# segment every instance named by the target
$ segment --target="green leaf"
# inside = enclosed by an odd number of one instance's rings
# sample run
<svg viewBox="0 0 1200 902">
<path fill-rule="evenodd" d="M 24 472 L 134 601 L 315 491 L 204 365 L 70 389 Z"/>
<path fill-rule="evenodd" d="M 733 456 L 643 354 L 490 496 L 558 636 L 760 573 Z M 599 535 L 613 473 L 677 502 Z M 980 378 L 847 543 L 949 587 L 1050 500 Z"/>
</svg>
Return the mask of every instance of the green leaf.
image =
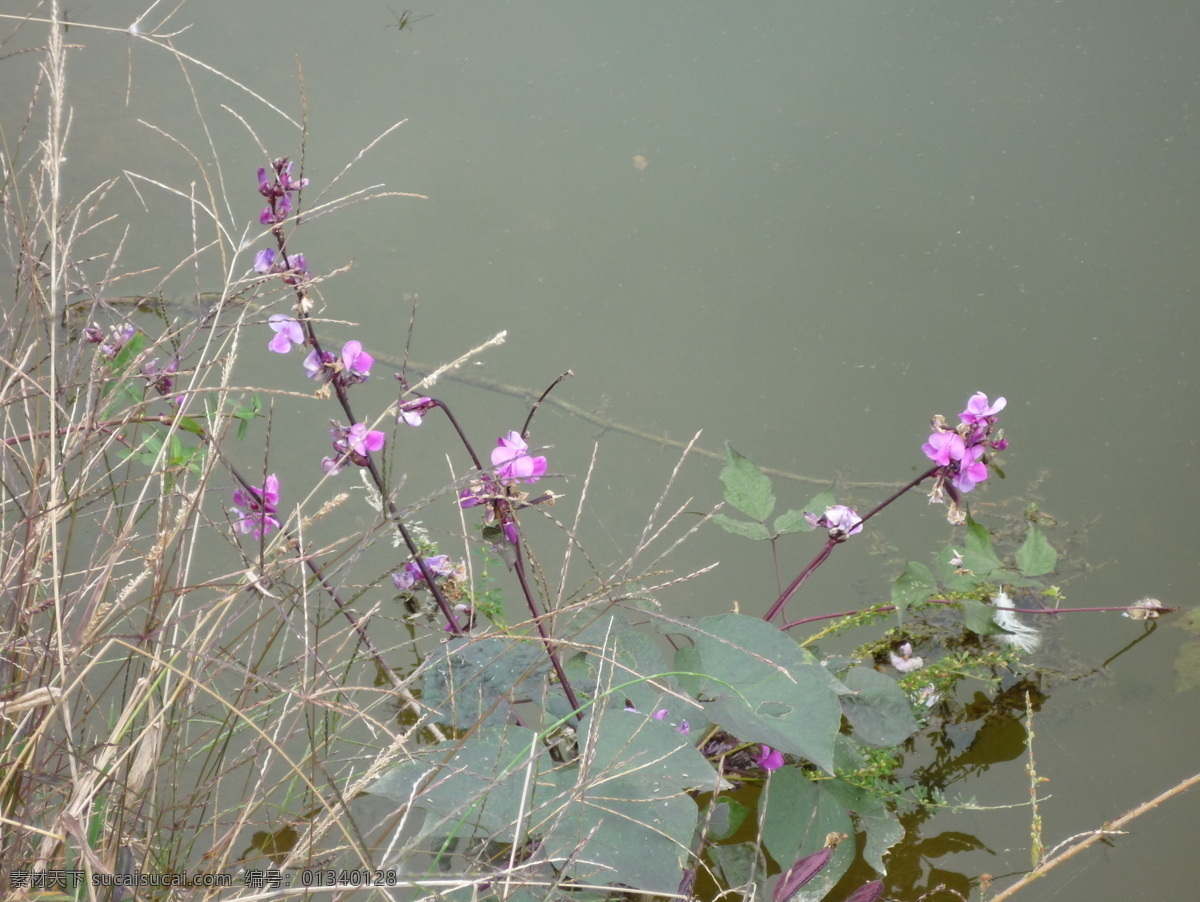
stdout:
<svg viewBox="0 0 1200 902">
<path fill-rule="evenodd" d="M 812 498 L 804 505 L 803 510 L 815 513 L 819 516 L 824 513 L 827 509 L 835 504 L 836 496 L 832 483 L 828 488 L 819 493 Z"/>
<path fill-rule="evenodd" d="M 535 768 L 555 766 L 544 753 L 531 759 L 530 749 L 542 750 L 536 734 L 524 728 L 505 726 L 483 729 L 466 741 L 450 740 L 433 746 L 430 750 L 386 773 L 366 790 L 370 794 L 384 797 L 403 804 L 413 803 L 430 814 L 424 832 L 426 836 L 438 829 L 438 820 L 467 828 L 446 831 L 469 837 L 478 832 L 501 841 L 515 841 L 522 811 L 528 811 L 528 789 L 534 781 L 526 781 L 525 763 L 532 760 Z"/>
<path fill-rule="evenodd" d="M 909 604 L 925 602 L 935 590 L 936 584 L 932 573 L 926 565 L 916 562 L 908 562 L 904 570 L 894 582 L 891 592 L 892 602 L 896 607 L 901 623 Z"/>
<path fill-rule="evenodd" d="M 842 680 L 855 695 L 842 697 L 842 709 L 858 737 L 867 744 L 879 747 L 898 745 L 919 729 L 919 725 L 913 715 L 910 700 L 894 679 L 872 668 L 859 666 L 850 670 Z"/>
<path fill-rule="evenodd" d="M 571 861 L 563 873 L 572 879 L 603 884 L 620 883 L 648 893 L 673 893 L 678 887 L 698 819 L 698 807 L 685 790 L 692 788 L 715 791 L 718 777 L 712 765 L 674 727 L 648 716 L 606 707 L 593 726 L 590 717 L 578 729 L 586 744 L 580 759 L 589 763 L 585 774 L 572 768 L 554 772 L 541 781 L 529 823 L 550 825 L 542 841 L 542 851 L 549 860 Z"/>
<path fill-rule="evenodd" d="M 993 621 L 994 610 L 991 606 L 974 599 L 964 599 L 961 603 L 964 613 L 965 626 L 973 632 L 981 636 L 1000 634 L 1005 631 Z"/>
<path fill-rule="evenodd" d="M 990 579 L 994 573 L 1003 569 L 1003 565 L 996 554 L 989 531 L 969 517 L 967 523 L 965 549 L 963 554 L 964 568 L 972 571 L 980 580 Z"/>
<path fill-rule="evenodd" d="M 544 648 L 539 642 L 514 638 L 491 637 L 480 639 L 457 639 L 438 646 L 428 657 L 422 683 L 422 698 L 438 715 L 438 719 L 459 729 L 467 730 L 477 725 L 498 726 L 508 721 L 510 700 L 523 695 L 535 698 L 544 706 L 543 685 L 549 667 Z M 552 691 L 562 696 L 562 689 L 554 683 Z"/>
<path fill-rule="evenodd" d="M 204 437 L 204 429 L 194 418 L 184 416 L 177 420 L 179 428 L 195 435 Z"/>
<path fill-rule="evenodd" d="M 682 631 L 692 634 L 702 663 L 702 672 L 712 678 L 702 682 L 701 696 L 712 700 L 705 704 L 707 717 L 745 741 L 765 743 L 784 752 L 802 756 L 832 773 L 833 745 L 841 724 L 841 708 L 837 698 L 847 691 L 815 658 L 784 633 L 760 619 L 736 614 L 727 614 L 703 619 L 693 627 Z"/>
<path fill-rule="evenodd" d="M 1057 565 L 1058 555 L 1036 523 L 1030 522 L 1026 540 L 1016 554 L 1016 562 L 1022 574 L 1028 577 L 1040 576 L 1052 572 Z"/>
<path fill-rule="evenodd" d="M 939 583 L 945 590 L 953 592 L 970 592 L 978 585 L 979 580 L 971 574 L 955 572 L 962 566 L 950 563 L 958 552 L 955 548 L 948 546 L 938 553 L 935 566 Z"/>
<path fill-rule="evenodd" d="M 795 861 L 822 848 L 829 833 L 838 832 L 853 837 L 856 832 L 847 806 L 820 785 L 808 780 L 798 768 L 786 767 L 773 773 L 764 792 L 765 809 L 762 814 L 762 840 L 771 856 L 785 868 Z M 821 899 L 850 866 L 855 856 L 855 842 L 849 840 L 840 844 L 821 874 L 803 890 L 811 895 L 798 897 Z"/>
<path fill-rule="evenodd" d="M 804 510 L 789 510 L 775 520 L 774 529 L 776 534 L 781 535 L 814 530 L 804 518 Z"/>
<path fill-rule="evenodd" d="M 770 481 L 755 464 L 735 450 L 732 445 L 726 442 L 726 463 L 720 474 L 720 478 L 725 488 L 724 497 L 729 504 L 753 519 L 761 522 L 766 520 L 773 511 L 776 501 L 771 489 Z"/>
<path fill-rule="evenodd" d="M 713 521 L 727 532 L 753 540 L 762 540 L 771 538 L 771 535 L 762 523 L 735 520 L 722 514 L 718 513 L 713 516 Z"/>
</svg>

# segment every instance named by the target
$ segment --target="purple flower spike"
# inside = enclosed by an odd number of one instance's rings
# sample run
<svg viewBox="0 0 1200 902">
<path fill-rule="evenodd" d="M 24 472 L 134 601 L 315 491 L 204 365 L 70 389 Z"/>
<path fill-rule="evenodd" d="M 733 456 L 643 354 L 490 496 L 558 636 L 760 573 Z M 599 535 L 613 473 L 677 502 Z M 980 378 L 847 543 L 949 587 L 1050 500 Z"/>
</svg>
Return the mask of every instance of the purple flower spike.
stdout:
<svg viewBox="0 0 1200 902">
<path fill-rule="evenodd" d="M 293 345 L 303 345 L 305 340 L 303 328 L 300 322 L 281 313 L 270 316 L 268 322 L 270 327 L 276 334 L 267 347 L 272 351 L 278 353 L 288 353 Z"/>
<path fill-rule="evenodd" d="M 785 761 L 781 753 L 766 745 L 761 745 L 761 751 L 755 757 L 755 762 L 761 767 L 769 773 L 779 769 L 784 766 Z"/>
<path fill-rule="evenodd" d="M 272 162 L 271 168 L 259 167 L 257 173 L 259 193 L 268 199 L 269 204 L 260 215 L 260 222 L 265 225 L 275 225 L 287 219 L 292 210 L 291 195 L 308 185 L 308 178 L 295 179 L 291 176 L 293 165 L 287 158 L 281 158 Z"/>
<path fill-rule="evenodd" d="M 528 446 L 519 433 L 512 431 L 505 437 L 498 439 L 497 447 L 491 452 L 491 461 L 496 470 L 496 478 L 506 484 L 512 484 L 523 480 L 529 483 L 535 483 L 546 472 L 547 466 L 546 458 L 541 456 L 535 458 L 528 455 Z"/>
<path fill-rule="evenodd" d="M 988 477 L 986 457 L 988 450 L 1001 451 L 1009 445 L 1001 429 L 993 436 L 997 414 L 1006 407 L 1007 401 L 1003 396 L 991 403 L 985 393 L 977 392 L 968 400 L 967 407 L 960 415 L 960 425 L 952 430 L 941 415 L 932 420 L 933 432 L 921 449 L 937 466 L 936 477 L 930 496 L 931 504 L 949 499 L 950 509 L 947 517 L 951 523 L 960 524 L 966 521 L 966 514 L 961 503 L 961 495 L 970 492 Z"/>
</svg>

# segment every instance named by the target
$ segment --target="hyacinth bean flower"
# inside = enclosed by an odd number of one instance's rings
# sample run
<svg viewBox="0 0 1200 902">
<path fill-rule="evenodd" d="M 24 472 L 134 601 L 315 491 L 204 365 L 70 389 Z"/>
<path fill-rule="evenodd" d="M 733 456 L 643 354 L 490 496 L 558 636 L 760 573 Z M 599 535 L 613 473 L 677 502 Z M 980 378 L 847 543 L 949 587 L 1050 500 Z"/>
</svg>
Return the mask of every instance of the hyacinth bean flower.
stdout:
<svg viewBox="0 0 1200 902">
<path fill-rule="evenodd" d="M 992 436 L 998 413 L 1006 406 L 1007 400 L 1001 396 L 993 404 L 983 392 L 977 392 L 968 400 L 967 407 L 959 416 L 961 425 L 952 430 L 942 416 L 936 416 L 932 422 L 933 432 L 922 446 L 922 451 L 938 468 L 930 500 L 932 504 L 950 498 L 949 521 L 955 524 L 965 522 L 966 516 L 960 505 L 960 496 L 971 491 L 989 477 L 985 457 L 988 450 L 1002 450 L 1008 446 L 1001 432 Z"/>
<path fill-rule="evenodd" d="M 323 471 L 329 475 L 336 475 L 347 460 L 359 466 L 367 466 L 369 462 L 368 453 L 382 450 L 387 436 L 382 431 L 369 429 L 366 424 L 359 423 L 349 427 L 341 426 L 335 422 L 330 432 L 330 436 L 336 456 L 323 458 L 321 464 Z"/>
<path fill-rule="evenodd" d="M 268 318 L 268 325 L 276 334 L 267 347 L 275 353 L 288 353 L 293 345 L 304 345 L 305 337 L 301 323 L 295 319 L 282 314 L 274 314 Z"/>
<path fill-rule="evenodd" d="M 498 480 L 507 485 L 522 481 L 535 484 L 547 470 L 546 457 L 529 457 L 528 446 L 519 433 L 512 431 L 506 436 L 498 439 L 497 446 L 491 453 L 491 459 Z"/>
<path fill-rule="evenodd" d="M 755 755 L 755 762 L 761 767 L 769 773 L 779 769 L 784 766 L 785 761 L 781 753 L 767 745 L 761 745 L 761 751 Z"/>
<path fill-rule="evenodd" d="M 905 642 L 889 653 L 889 661 L 895 669 L 902 673 L 912 672 L 921 668 L 924 663 L 921 657 L 913 655 L 913 649 L 911 643 Z"/>
<path fill-rule="evenodd" d="M 285 157 L 273 161 L 271 167 L 259 167 L 257 174 L 260 194 L 268 199 L 269 204 L 260 214 L 260 222 L 264 225 L 276 225 L 284 220 L 290 215 L 292 208 L 291 195 L 307 185 L 308 178 L 295 179 L 292 175 L 293 163 Z"/>
<path fill-rule="evenodd" d="M 414 427 L 420 426 L 425 414 L 437 406 L 437 402 L 428 397 L 420 397 L 400 404 L 398 408 L 398 421 Z"/>
<path fill-rule="evenodd" d="M 969 399 L 966 410 L 959 415 L 962 423 L 973 424 L 984 422 L 991 422 L 999 412 L 1005 408 L 1007 402 L 1005 397 L 1000 397 L 994 403 L 989 404 L 988 396 L 982 392 L 978 392 Z"/>
<path fill-rule="evenodd" d="M 234 505 L 231 510 L 235 517 L 232 525 L 236 531 L 245 534 L 253 532 L 254 538 L 259 539 L 282 525 L 275 517 L 279 500 L 279 481 L 275 473 L 266 477 L 263 488 L 251 487 L 248 492 L 241 489 L 235 490 L 233 496 Z"/>
<path fill-rule="evenodd" d="M 342 374 L 346 384 L 353 384 L 367 381 L 374 360 L 372 356 L 363 350 L 361 343 L 355 340 L 350 340 L 343 345 L 341 356 Z"/>
<path fill-rule="evenodd" d="M 256 254 L 253 266 L 254 270 L 262 275 L 282 274 L 283 280 L 286 284 L 295 285 L 308 279 L 309 273 L 306 259 L 302 253 L 293 253 L 285 257 L 273 248 L 265 248 Z"/>
<path fill-rule="evenodd" d="M 863 526 L 861 517 L 852 509 L 843 505 L 832 505 L 821 515 L 809 512 L 804 513 L 805 520 L 813 528 L 825 528 L 829 530 L 831 538 L 837 541 L 843 541 L 850 536 L 861 533 Z"/>
</svg>

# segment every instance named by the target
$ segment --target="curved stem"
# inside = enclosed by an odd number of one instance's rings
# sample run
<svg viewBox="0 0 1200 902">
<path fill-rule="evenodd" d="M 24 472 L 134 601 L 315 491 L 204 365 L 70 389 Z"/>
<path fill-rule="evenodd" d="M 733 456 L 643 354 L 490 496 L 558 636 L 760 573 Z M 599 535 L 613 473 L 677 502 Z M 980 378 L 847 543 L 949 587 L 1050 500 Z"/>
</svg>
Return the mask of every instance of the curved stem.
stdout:
<svg viewBox="0 0 1200 902">
<path fill-rule="evenodd" d="M 840 541 L 831 537 L 824 547 L 807 567 L 792 581 L 762 618 L 770 623 L 782 610 L 788 601 L 815 570 L 819 566 L 828 558 L 834 548 Z M 940 467 L 934 466 L 906 484 L 860 518 L 864 523 L 923 481 L 937 473 Z M 787 624 L 785 628 L 796 624 Z"/>
</svg>

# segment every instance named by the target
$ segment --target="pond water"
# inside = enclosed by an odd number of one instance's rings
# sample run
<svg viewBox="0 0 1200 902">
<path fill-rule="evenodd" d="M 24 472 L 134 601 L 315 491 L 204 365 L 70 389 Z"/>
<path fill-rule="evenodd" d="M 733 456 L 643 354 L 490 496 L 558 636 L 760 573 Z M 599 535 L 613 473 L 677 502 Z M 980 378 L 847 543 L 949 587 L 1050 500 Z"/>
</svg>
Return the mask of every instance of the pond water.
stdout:
<svg viewBox="0 0 1200 902">
<path fill-rule="evenodd" d="M 1194 59 L 1200 9 L 1191 2 L 834 2 L 737 5 L 422 1 L 403 21 L 383 3 L 290 3 L 284 8 L 214 0 L 184 5 L 165 26 L 150 12 L 140 31 L 181 32 L 171 42 L 300 119 L 302 66 L 311 200 L 389 125 L 408 120 L 362 158 L 328 196 L 377 184 L 427 197 L 381 199 L 307 222 L 294 244 L 319 272 L 354 265 L 322 288 L 331 317 L 363 323 L 371 351 L 402 354 L 413 294 L 420 297 L 412 357 L 438 364 L 507 329 L 507 342 L 466 368 L 470 376 L 539 391 L 570 368 L 555 397 L 647 434 L 721 450 L 726 439 L 761 465 L 845 484 L 844 498 L 866 509 L 887 491 L 853 484 L 906 481 L 927 464 L 919 449 L 932 414 L 955 415 L 973 391 L 1007 396 L 1005 480 L 991 480 L 975 503 L 1014 513 L 1033 500 L 1060 524 L 1049 539 L 1072 548 L 1059 580 L 1069 606 L 1124 605 L 1146 595 L 1191 608 L 1200 562 L 1197 395 L 1200 84 Z M 300 156 L 300 130 L 229 81 L 190 64 L 185 69 L 158 44 L 125 33 L 146 5 L 121 1 L 72 9 L 68 190 L 79 193 L 125 169 L 178 187 L 198 178 L 185 152 L 141 119 L 209 157 L 196 109 L 202 111 L 221 161 L 217 194 L 252 236 L 257 229 L 254 170 L 265 161 L 232 107 L 275 156 Z M 1200 769 L 1195 741 L 1200 689 L 1177 687 L 1177 658 L 1195 638 L 1171 623 L 1108 664 L 1143 628 L 1113 613 L 1067 616 L 1053 627 L 1055 653 L 1104 677 L 1056 687 L 1035 723 L 1046 846 L 1112 819 Z M 596 437 L 601 442 L 581 542 L 602 563 L 625 558 L 680 452 L 546 406 L 533 429 L 562 479 L 560 519 L 570 519 Z M 1200 797 L 1191 794 L 1135 822 L 1129 834 L 1054 871 L 1030 898 L 1183 898 L 1195 892 L 1191 845 Z M 883 598 L 904 560 L 924 560 L 951 535 L 941 513 L 916 496 L 890 507 L 863 548 L 836 555 L 792 606 L 795 613 L 842 610 Z M 949 875 L 1010 874 L 1028 867 L 1029 809 L 1018 808 L 937 816 L 920 829 L 935 842 L 912 885 L 930 887 Z M 775 581 L 769 551 L 706 528 L 672 559 L 681 572 L 719 559 L 718 569 L 661 600 L 695 615 L 767 607 Z M 129 271 L 183 258 L 191 238 L 186 203 L 128 178 L 113 193 L 132 226 L 121 264 Z M 523 422 L 526 402 L 488 389 L 447 381 L 439 391 L 483 444 Z M 982 770 L 957 791 L 987 806 L 1016 805 L 1029 797 L 1021 759 Z M 719 463 L 700 457 L 686 465 L 671 498 L 706 511 L 720 499 Z M 416 486 L 449 480 L 439 451 L 447 437 L 421 431 L 402 467 Z M 311 467 L 302 427 L 279 415 L 276 467 Z M 781 546 L 785 582 L 817 551 L 804 535 Z M 776 480 L 781 507 L 799 507 L 817 491 L 813 484 Z M 33 55 L 4 60 L 6 85 L 31 84 Z M 276 361 L 246 361 L 245 385 L 277 378 Z M 27 100 L 16 92 L 1 101 L 7 136 Z M 978 848 L 959 850 L 954 835 L 976 836 Z"/>
</svg>

